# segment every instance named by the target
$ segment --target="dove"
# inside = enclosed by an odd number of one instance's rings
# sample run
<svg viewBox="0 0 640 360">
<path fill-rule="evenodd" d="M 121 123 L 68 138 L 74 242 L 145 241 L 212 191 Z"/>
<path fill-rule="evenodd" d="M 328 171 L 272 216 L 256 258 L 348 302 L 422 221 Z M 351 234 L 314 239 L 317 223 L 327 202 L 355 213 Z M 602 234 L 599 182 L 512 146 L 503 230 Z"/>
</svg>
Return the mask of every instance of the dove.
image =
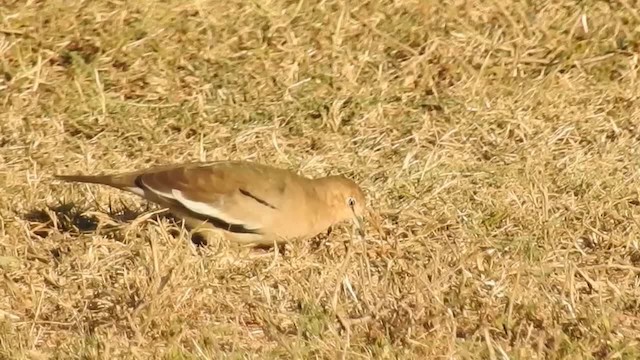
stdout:
<svg viewBox="0 0 640 360">
<path fill-rule="evenodd" d="M 135 171 L 95 175 L 53 175 L 62 181 L 105 185 L 135 194 L 168 210 L 195 232 L 212 231 L 219 233 L 230 242 L 245 245 L 276 245 L 311 238 L 339 223 L 350 220 L 354 223 L 361 235 L 364 235 L 363 219 L 365 210 L 365 195 L 361 187 L 352 180 L 342 175 L 325 176 L 313 179 L 302 176 L 290 170 L 247 161 L 212 161 L 175 164 L 151 167 Z"/>
</svg>

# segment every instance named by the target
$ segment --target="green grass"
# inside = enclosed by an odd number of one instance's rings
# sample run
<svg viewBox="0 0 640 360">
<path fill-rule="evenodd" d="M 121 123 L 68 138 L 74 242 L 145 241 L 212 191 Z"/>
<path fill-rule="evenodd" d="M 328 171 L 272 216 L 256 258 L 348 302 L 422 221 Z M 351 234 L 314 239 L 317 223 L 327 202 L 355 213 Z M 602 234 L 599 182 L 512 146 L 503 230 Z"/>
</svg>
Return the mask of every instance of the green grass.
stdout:
<svg viewBox="0 0 640 360">
<path fill-rule="evenodd" d="M 638 357 L 640 322 L 637 280 L 640 272 L 638 166 L 640 12 L 637 2 L 551 1 L 335 1 L 50 1 L 4 1 L 0 7 L 0 354 L 0 358 L 130 358 L 134 359 L 271 358 L 633 359 Z M 135 197 L 102 187 L 62 184 L 50 180 L 53 173 L 135 170 L 150 165 L 204 159 L 247 159 L 293 169 L 311 177 L 344 172 L 362 184 L 370 200 L 366 243 L 355 243 L 353 256 L 341 274 L 351 228 L 339 225 L 330 235 L 292 245 L 276 258 L 272 251 L 239 252 L 222 246 L 195 247 L 180 226 L 166 219 L 133 219 L 153 209 Z"/>
</svg>

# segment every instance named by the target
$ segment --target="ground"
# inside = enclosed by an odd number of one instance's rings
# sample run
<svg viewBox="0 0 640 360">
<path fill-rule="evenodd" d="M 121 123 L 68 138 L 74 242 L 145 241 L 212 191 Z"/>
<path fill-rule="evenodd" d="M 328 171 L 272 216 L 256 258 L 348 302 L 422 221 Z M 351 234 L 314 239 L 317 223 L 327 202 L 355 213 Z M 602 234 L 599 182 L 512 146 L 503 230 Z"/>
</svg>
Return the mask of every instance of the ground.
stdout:
<svg viewBox="0 0 640 360">
<path fill-rule="evenodd" d="M 640 4 L 636 1 L 492 1 L 376 0 L 156 1 L 4 0 L 0 6 L 0 270 L 0 359 L 149 359 L 253 358 L 576 359 L 640 359 L 640 290 L 639 99 Z M 51 178 L 56 173 L 87 173 L 136 170 L 150 165 L 200 160 L 243 159 L 289 168 L 310 177 L 344 173 L 359 182 L 368 194 L 369 210 L 364 241 L 354 237 L 350 224 L 337 225 L 330 234 L 293 244 L 280 253 L 268 249 L 240 253 L 227 245 L 195 244 L 178 222 L 153 215 L 157 208 L 132 195 L 96 185 L 63 184 Z"/>
</svg>

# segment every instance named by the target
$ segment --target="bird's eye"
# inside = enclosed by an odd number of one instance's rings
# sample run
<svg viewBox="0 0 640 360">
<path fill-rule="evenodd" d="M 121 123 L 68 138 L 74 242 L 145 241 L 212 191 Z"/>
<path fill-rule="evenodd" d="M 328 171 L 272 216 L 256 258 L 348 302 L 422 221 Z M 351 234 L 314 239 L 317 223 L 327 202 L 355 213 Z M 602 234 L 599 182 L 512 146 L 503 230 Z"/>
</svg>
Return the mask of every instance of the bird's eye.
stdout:
<svg viewBox="0 0 640 360">
<path fill-rule="evenodd" d="M 353 197 L 349 197 L 347 200 L 347 202 L 348 206 L 353 207 L 355 206 L 356 202 L 356 201 Z"/>
</svg>

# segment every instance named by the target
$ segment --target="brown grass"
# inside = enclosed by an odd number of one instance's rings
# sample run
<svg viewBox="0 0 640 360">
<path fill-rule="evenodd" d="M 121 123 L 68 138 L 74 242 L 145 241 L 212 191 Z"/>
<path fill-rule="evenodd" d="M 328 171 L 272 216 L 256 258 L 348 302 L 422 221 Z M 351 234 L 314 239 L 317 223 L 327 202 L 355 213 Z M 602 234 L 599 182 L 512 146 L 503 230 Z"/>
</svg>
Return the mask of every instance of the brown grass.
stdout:
<svg viewBox="0 0 640 360">
<path fill-rule="evenodd" d="M 190 359 L 230 357 L 277 358 L 640 359 L 640 198 L 638 182 L 640 126 L 639 89 L 640 5 L 637 1 L 434 1 L 430 0 L 362 1 L 155 1 L 3 0 L 0 11 L 0 359 L 83 358 Z M 142 215 L 155 210 L 135 197 L 99 186 L 59 184 L 50 180 L 53 173 L 133 170 L 152 164 L 229 158 L 253 160 L 291 168 L 309 176 L 345 172 L 362 183 L 372 201 L 366 241 L 353 244 L 354 255 L 342 270 L 351 228 L 340 226 L 328 236 L 289 246 L 284 254 L 260 251 L 237 253 L 226 247 L 195 246 L 175 222 Z"/>
</svg>

